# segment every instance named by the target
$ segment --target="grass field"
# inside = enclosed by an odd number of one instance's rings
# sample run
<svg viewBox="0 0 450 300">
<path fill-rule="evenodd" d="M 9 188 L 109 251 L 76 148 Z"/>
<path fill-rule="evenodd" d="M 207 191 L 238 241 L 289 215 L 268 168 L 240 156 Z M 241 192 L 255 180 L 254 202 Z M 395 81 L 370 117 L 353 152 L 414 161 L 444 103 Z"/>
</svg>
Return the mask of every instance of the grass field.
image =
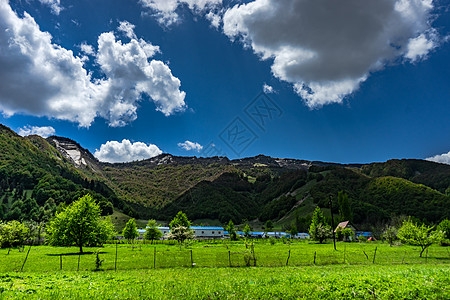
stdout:
<svg viewBox="0 0 450 300">
<path fill-rule="evenodd" d="M 109 299 L 136 299 L 140 298 L 161 299 L 173 298 L 184 299 L 287 299 L 294 298 L 325 299 L 347 298 L 368 299 L 450 299 L 450 255 L 447 247 L 431 246 L 426 258 L 419 258 L 419 249 L 411 246 L 392 247 L 379 243 L 338 243 L 338 251 L 334 251 L 332 244 L 321 245 L 296 242 L 291 244 L 260 242 L 254 244 L 256 266 L 246 267 L 245 256 L 251 255 L 251 248 L 242 243 L 217 243 L 195 242 L 188 247 L 162 244 L 154 245 L 138 245 L 135 249 L 123 243 L 117 247 L 117 271 L 114 271 L 116 245 L 107 245 L 100 249 L 100 258 L 104 260 L 101 270 L 95 271 L 95 251 L 99 248 L 85 248 L 88 253 L 80 256 L 76 253 L 76 248 L 32 247 L 22 272 L 20 270 L 29 248 L 23 252 L 13 249 L 9 253 L 7 249 L 0 249 L 0 299 L 34 298 L 49 299 L 84 299 L 88 298 Z M 316 253 L 316 264 L 314 264 L 314 253 Z M 290 250 L 289 262 L 286 266 Z"/>
</svg>

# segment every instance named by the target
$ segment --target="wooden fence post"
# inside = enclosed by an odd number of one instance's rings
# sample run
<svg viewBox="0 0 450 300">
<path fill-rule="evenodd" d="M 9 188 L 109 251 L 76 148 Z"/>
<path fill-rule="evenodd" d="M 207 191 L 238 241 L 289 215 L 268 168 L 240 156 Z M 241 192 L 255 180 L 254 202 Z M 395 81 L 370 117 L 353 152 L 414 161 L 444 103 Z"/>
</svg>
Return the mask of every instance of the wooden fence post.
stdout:
<svg viewBox="0 0 450 300">
<path fill-rule="evenodd" d="M 23 263 L 20 271 L 22 272 L 23 269 L 28 257 L 29 253 L 31 249 L 31 244 L 29 248 L 29 249 L 26 255 L 25 259 Z"/>
<path fill-rule="evenodd" d="M 289 248 L 288 257 L 286 263 L 286 265 L 287 267 L 289 262 L 291 251 Z"/>
<path fill-rule="evenodd" d="M 153 268 L 156 269 L 156 247 L 154 247 L 154 255 L 153 264 Z"/>
<path fill-rule="evenodd" d="M 116 240 L 115 258 L 115 271 L 117 271 L 117 263 L 118 249 L 118 243 Z"/>
<path fill-rule="evenodd" d="M 193 257 L 193 251 L 191 248 L 190 252 L 191 266 L 192 268 L 194 266 Z"/>
<path fill-rule="evenodd" d="M 77 271 L 79 271 L 80 262 L 81 252 L 78 257 Z"/>
<path fill-rule="evenodd" d="M 314 264 L 316 264 L 316 250 L 314 253 Z"/>
<path fill-rule="evenodd" d="M 373 259 L 373 263 L 375 263 L 376 254 L 377 250 L 377 248 L 376 246 Z"/>
<path fill-rule="evenodd" d="M 62 254 L 60 254 L 60 270 L 62 270 Z"/>
<path fill-rule="evenodd" d="M 233 266 L 231 264 L 231 251 L 228 251 L 229 265 L 229 267 Z"/>
</svg>

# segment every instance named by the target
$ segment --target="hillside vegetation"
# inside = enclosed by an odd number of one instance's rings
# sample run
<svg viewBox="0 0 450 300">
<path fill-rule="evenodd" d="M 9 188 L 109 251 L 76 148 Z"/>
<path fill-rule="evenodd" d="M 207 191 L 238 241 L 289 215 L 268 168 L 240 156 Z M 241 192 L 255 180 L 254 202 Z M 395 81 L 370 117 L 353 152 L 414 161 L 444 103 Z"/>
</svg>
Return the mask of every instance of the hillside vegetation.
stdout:
<svg viewBox="0 0 450 300">
<path fill-rule="evenodd" d="M 333 201 L 333 214 L 338 215 L 337 195 L 341 190 L 348 195 L 354 223 L 364 225 L 385 223 L 394 216 L 409 215 L 429 223 L 435 223 L 450 216 L 450 166 L 422 160 L 391 160 L 386 162 L 361 165 L 345 165 L 289 159 L 279 159 L 261 155 L 255 157 L 233 160 L 217 157 L 204 158 L 190 157 L 180 157 L 164 154 L 147 160 L 118 164 L 101 163 L 77 143 L 67 138 L 53 137 L 46 139 L 37 136 L 21 137 L 5 126 L 0 126 L 0 219 L 7 220 L 16 219 L 42 221 L 48 220 L 56 211 L 86 193 L 91 193 L 100 205 L 104 214 L 112 214 L 113 208 L 135 218 L 169 221 L 181 209 L 193 220 L 218 220 L 223 224 L 231 219 L 238 224 L 247 220 L 274 221 L 276 225 L 288 230 L 294 223 L 299 229 L 306 230 L 312 212 L 316 206 L 321 206 L 330 217 L 329 204 Z M 69 155 L 74 151 L 80 154 L 76 159 Z"/>
</svg>

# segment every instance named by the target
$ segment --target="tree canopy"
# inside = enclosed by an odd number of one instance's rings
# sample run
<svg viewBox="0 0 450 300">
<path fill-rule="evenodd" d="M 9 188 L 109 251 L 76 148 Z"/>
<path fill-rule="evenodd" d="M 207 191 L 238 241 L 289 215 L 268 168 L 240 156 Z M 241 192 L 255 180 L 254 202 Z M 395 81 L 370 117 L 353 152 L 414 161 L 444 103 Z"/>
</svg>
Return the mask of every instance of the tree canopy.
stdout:
<svg viewBox="0 0 450 300">
<path fill-rule="evenodd" d="M 147 240 L 155 240 L 159 239 L 163 236 L 162 232 L 158 228 L 159 225 L 157 224 L 156 220 L 152 219 L 150 220 L 149 220 L 147 225 L 146 227 L 146 231 L 144 235 L 144 239 Z"/>
<path fill-rule="evenodd" d="M 70 246 L 74 245 L 79 247 L 80 253 L 83 253 L 83 246 L 90 245 L 102 245 L 113 233 L 113 226 L 110 219 L 101 219 L 101 211 L 99 205 L 95 203 L 93 198 L 89 193 L 71 204 L 59 213 L 56 213 L 55 217 L 50 223 L 47 229 L 48 234 L 47 238 L 50 245 L 59 246 Z"/>
<path fill-rule="evenodd" d="M 325 218 L 320 208 L 316 207 L 315 211 L 314 211 L 312 219 L 309 230 L 310 235 L 312 240 L 317 241 L 321 243 L 331 235 L 331 227 L 327 225 Z"/>
<path fill-rule="evenodd" d="M 133 240 L 139 236 L 139 232 L 138 232 L 136 223 L 134 218 L 130 218 L 132 219 L 129 219 L 124 228 L 122 232 L 124 238 L 128 240 L 129 242 Z"/>
<path fill-rule="evenodd" d="M 434 243 L 436 243 L 442 240 L 444 236 L 443 232 L 438 230 L 433 232 L 433 226 L 428 226 L 424 224 L 419 225 L 415 223 L 410 219 L 403 223 L 402 227 L 398 231 L 398 238 L 403 242 L 413 245 L 421 247 L 421 251 L 419 256 L 422 257 L 423 252 L 430 246 Z"/>
</svg>

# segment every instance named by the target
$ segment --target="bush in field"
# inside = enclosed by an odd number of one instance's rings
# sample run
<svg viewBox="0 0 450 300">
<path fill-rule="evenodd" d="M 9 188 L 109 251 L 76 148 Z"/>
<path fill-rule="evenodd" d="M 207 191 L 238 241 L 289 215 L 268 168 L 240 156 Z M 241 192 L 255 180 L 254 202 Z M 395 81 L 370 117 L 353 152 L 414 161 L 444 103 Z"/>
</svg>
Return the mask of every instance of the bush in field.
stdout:
<svg viewBox="0 0 450 300">
<path fill-rule="evenodd" d="M 402 242 L 421 247 L 421 251 L 419 257 L 422 257 L 423 252 L 430 246 L 434 243 L 437 243 L 441 241 L 444 235 L 442 231 L 432 231 L 433 227 L 424 224 L 420 225 L 414 223 L 410 220 L 404 222 L 402 226 L 398 231 L 398 237 Z"/>
<path fill-rule="evenodd" d="M 382 235 L 385 240 L 388 241 L 389 245 L 392 246 L 397 239 L 398 230 L 396 227 L 392 226 L 387 226 Z"/>
<path fill-rule="evenodd" d="M 244 236 L 247 238 L 250 237 L 251 233 L 251 231 L 252 231 L 250 226 L 248 225 L 250 224 L 246 224 L 243 229 Z"/>
<path fill-rule="evenodd" d="M 447 219 L 442 220 L 437 227 L 438 232 L 439 231 L 442 231 L 444 234 L 444 236 L 441 242 L 442 245 L 450 245 L 450 221 Z"/>
<path fill-rule="evenodd" d="M 19 247 L 23 245 L 29 233 L 29 229 L 22 223 L 18 221 L 14 220 L 4 224 L 0 223 L 0 244 L 2 248 L 13 247 Z"/>
<path fill-rule="evenodd" d="M 354 235 L 354 233 L 351 229 L 347 228 L 345 228 L 341 230 L 341 233 L 344 241 L 351 241 Z"/>
<path fill-rule="evenodd" d="M 68 206 L 62 211 L 56 215 L 47 228 L 47 240 L 50 245 L 59 246 L 70 246 L 75 245 L 79 247 L 80 253 L 83 253 L 83 246 L 90 245 L 100 245 L 107 241 L 109 237 L 113 235 L 113 226 L 110 219 L 102 220 L 100 216 L 101 212 L 99 205 L 95 203 L 91 195 L 87 194 Z"/>
<path fill-rule="evenodd" d="M 129 219 L 124 228 L 122 232 L 123 237 L 129 241 L 127 242 L 130 242 L 139 236 L 139 234 L 137 228 L 136 223 L 134 218 L 130 219 Z"/>
<path fill-rule="evenodd" d="M 328 226 L 321 210 L 318 206 L 314 212 L 309 230 L 309 234 L 310 234 L 312 240 L 317 241 L 321 243 L 332 235 L 332 230 L 330 226 Z"/>
<path fill-rule="evenodd" d="M 157 224 L 156 220 L 152 219 L 150 220 L 149 220 L 147 225 L 146 227 L 146 231 L 143 238 L 146 240 L 150 240 L 152 241 L 160 239 L 163 235 L 161 231 L 161 230 L 158 229 L 159 225 Z"/>
</svg>

